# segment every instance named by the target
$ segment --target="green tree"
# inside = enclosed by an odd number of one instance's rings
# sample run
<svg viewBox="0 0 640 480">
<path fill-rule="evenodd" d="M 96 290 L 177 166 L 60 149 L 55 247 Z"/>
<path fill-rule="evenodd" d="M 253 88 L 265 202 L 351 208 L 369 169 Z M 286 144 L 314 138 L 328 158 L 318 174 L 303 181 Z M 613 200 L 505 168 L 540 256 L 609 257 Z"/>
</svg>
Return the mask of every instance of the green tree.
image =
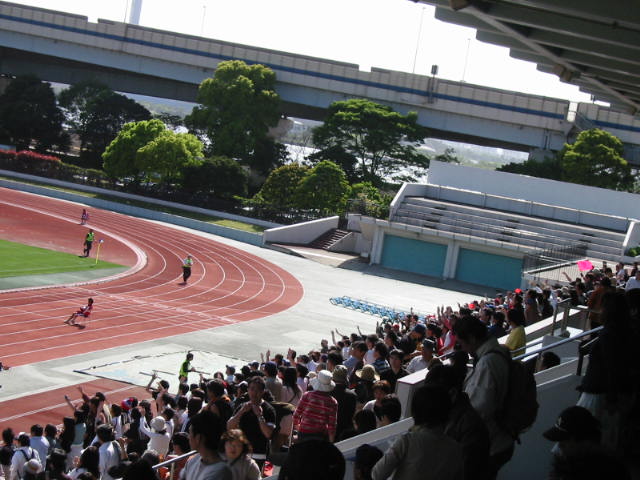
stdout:
<svg viewBox="0 0 640 480">
<path fill-rule="evenodd" d="M 381 191 L 370 182 L 361 182 L 351 185 L 350 198 L 353 199 L 362 199 L 371 202 L 379 204 L 383 204 L 386 200 L 385 199 L 388 195 L 385 196 Z"/>
<path fill-rule="evenodd" d="M 250 163 L 251 168 L 258 174 L 266 177 L 274 169 L 284 165 L 288 157 L 288 152 L 286 146 L 268 137 L 263 137 L 256 142 Z"/>
<path fill-rule="evenodd" d="M 306 157 L 306 159 L 315 164 L 321 161 L 328 160 L 340 166 L 345 173 L 349 183 L 358 183 L 361 179 L 361 175 L 358 173 L 357 168 L 358 160 L 352 153 L 348 152 L 340 145 L 334 144 L 336 145 L 331 145 L 326 148 L 313 153 Z"/>
<path fill-rule="evenodd" d="M 389 206 L 393 198 L 392 195 L 382 192 L 370 182 L 361 182 L 352 185 L 349 198 L 349 212 L 357 212 L 366 215 L 378 218 L 384 218 L 388 216 Z"/>
<path fill-rule="evenodd" d="M 448 147 L 450 148 L 446 148 L 444 152 L 434 157 L 435 160 L 447 163 L 451 163 L 460 164 L 460 160 L 457 156 L 454 148 Z"/>
<path fill-rule="evenodd" d="M 566 144 L 556 156 L 546 158 L 542 161 L 528 160 L 520 164 L 512 163 L 506 165 L 496 170 L 515 173 L 616 190 L 632 191 L 636 180 L 633 175 L 630 166 L 622 156 L 623 148 L 621 141 L 609 133 L 599 129 L 592 129 L 581 132 L 573 144 Z"/>
<path fill-rule="evenodd" d="M 57 150 L 66 151 L 69 143 L 69 136 L 63 131 L 62 126 L 64 118 L 61 111 L 57 105 L 55 95 L 49 83 L 43 82 L 34 75 L 25 75 L 14 78 L 0 97 L 0 140 L 5 143 L 14 144 L 17 150 L 28 150 L 33 141 L 36 150 L 43 153 L 55 146 Z"/>
<path fill-rule="evenodd" d="M 344 211 L 350 188 L 344 172 L 339 166 L 332 162 L 328 161 L 322 161 L 309 170 L 303 178 L 299 181 L 296 197 L 296 203 L 299 208 L 314 209 L 335 213 Z"/>
<path fill-rule="evenodd" d="M 100 168 L 102 164 L 102 154 L 111 142 L 126 123 L 151 119 L 151 114 L 147 109 L 133 100 L 112 90 L 101 82 L 94 80 L 87 80 L 74 85 L 59 93 L 59 102 L 64 111 L 67 123 L 79 137 L 81 142 L 81 160 L 84 165 L 94 168 Z"/>
<path fill-rule="evenodd" d="M 496 169 L 498 171 L 527 175 L 540 178 L 562 180 L 563 173 L 561 161 L 558 155 L 552 157 L 548 157 L 541 161 L 530 159 L 520 163 L 516 163 L 514 162 L 506 164 Z"/>
<path fill-rule="evenodd" d="M 623 157 L 623 146 L 621 141 L 611 134 L 600 129 L 583 130 L 573 144 L 566 144 L 559 155 L 563 170 L 563 179 L 569 182 L 598 187 L 619 190 L 629 190 L 633 188 L 634 180 L 629 164 Z"/>
<path fill-rule="evenodd" d="M 236 161 L 227 157 L 218 156 L 210 159 L 206 159 L 202 164 L 187 166 L 183 171 L 183 175 L 182 184 L 184 189 L 191 194 L 212 194 L 217 197 L 222 198 L 231 198 L 234 196 L 245 196 L 247 193 L 247 174 L 240 164 Z"/>
<path fill-rule="evenodd" d="M 168 112 L 162 112 L 156 113 L 152 115 L 152 118 L 162 121 L 169 129 L 175 130 L 179 128 L 184 126 L 184 118 L 180 115 Z"/>
<path fill-rule="evenodd" d="M 296 163 L 292 163 L 273 170 L 266 180 L 260 191 L 253 199 L 279 207 L 284 207 L 295 208 L 298 189 L 301 181 L 306 175 L 309 168 Z"/>
<path fill-rule="evenodd" d="M 417 124 L 417 114 L 413 112 L 403 115 L 386 106 L 364 99 L 353 99 L 335 102 L 329 107 L 327 117 L 324 124 L 313 130 L 313 141 L 317 148 L 324 153 L 336 151 L 337 146 L 357 159 L 357 171 L 361 181 L 369 181 L 377 185 L 381 185 L 386 177 L 397 175 L 402 172 L 410 178 L 415 172 L 410 169 L 425 170 L 430 162 L 428 157 L 416 151 L 416 147 L 427 135 L 427 129 Z"/>
<path fill-rule="evenodd" d="M 176 133 L 165 129 L 161 134 L 139 149 L 136 158 L 136 167 L 148 174 L 152 172 L 160 175 L 162 183 L 166 185 L 181 179 L 183 168 L 202 163 L 203 146 L 199 139 L 192 134 L 184 133 Z"/>
<path fill-rule="evenodd" d="M 107 147 L 105 151 L 102 155 L 104 169 L 108 175 L 114 178 L 124 179 L 126 177 L 133 177 L 135 182 L 139 182 L 141 172 L 139 168 L 140 163 L 137 159 L 139 150 L 166 131 L 165 124 L 159 120 L 155 119 L 136 122 L 132 122 L 125 124 L 116 137 Z"/>
<path fill-rule="evenodd" d="M 266 138 L 269 127 L 277 124 L 280 111 L 280 100 L 275 91 L 275 73 L 270 69 L 262 65 L 248 65 L 242 61 L 234 60 L 221 62 L 216 69 L 214 77 L 204 80 L 199 87 L 197 101 L 201 104 L 193 108 L 192 113 L 185 118 L 185 123 L 189 129 L 200 137 L 206 136 L 210 144 L 208 149 L 211 154 L 225 156 L 249 162 L 258 142 Z"/>
</svg>

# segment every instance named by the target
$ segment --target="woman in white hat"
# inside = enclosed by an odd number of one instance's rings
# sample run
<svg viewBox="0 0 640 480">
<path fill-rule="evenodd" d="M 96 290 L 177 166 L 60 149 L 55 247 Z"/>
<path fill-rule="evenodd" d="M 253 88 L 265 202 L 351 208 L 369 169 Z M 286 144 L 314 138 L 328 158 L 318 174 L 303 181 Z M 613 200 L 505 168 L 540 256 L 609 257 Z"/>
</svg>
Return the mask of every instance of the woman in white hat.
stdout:
<svg viewBox="0 0 640 480">
<path fill-rule="evenodd" d="M 148 449 L 156 451 L 161 458 L 164 458 L 167 454 L 169 449 L 170 437 L 166 429 L 166 422 L 164 418 L 160 416 L 153 418 L 150 423 L 150 429 L 147 424 L 145 416 L 143 414 L 140 421 L 140 431 L 150 438 Z"/>
<path fill-rule="evenodd" d="M 295 411 L 293 420 L 294 424 L 294 429 L 298 431 L 298 441 L 309 438 L 318 438 L 327 439 L 332 442 L 335 440 L 335 436 L 337 420 L 337 411 L 338 405 L 336 399 L 329 394 L 334 389 L 335 385 L 332 379 L 332 373 L 326 370 L 322 370 L 316 374 L 316 378 L 311 379 L 310 384 L 313 390 L 304 393 Z"/>
</svg>

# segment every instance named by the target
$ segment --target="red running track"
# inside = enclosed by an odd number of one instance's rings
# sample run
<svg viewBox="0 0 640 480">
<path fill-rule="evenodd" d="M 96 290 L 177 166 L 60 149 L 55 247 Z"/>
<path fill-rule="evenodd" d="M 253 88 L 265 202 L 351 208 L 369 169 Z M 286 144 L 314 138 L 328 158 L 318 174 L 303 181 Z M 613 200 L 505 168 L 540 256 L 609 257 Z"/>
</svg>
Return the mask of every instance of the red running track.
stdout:
<svg viewBox="0 0 640 480">
<path fill-rule="evenodd" d="M 109 402 L 119 404 L 122 399 L 133 396 L 141 400 L 150 398 L 149 393 L 142 387 L 107 379 L 98 379 L 78 385 L 54 389 L 44 392 L 29 395 L 21 398 L 1 402 L 0 419 L 0 429 L 12 428 L 16 434 L 21 431 L 29 432 L 32 425 L 39 424 L 43 426 L 47 424 L 60 425 L 64 416 L 72 416 L 72 412 L 64 400 L 64 395 L 68 395 L 75 405 L 82 399 L 77 387 L 81 386 L 87 394 L 91 396 L 98 392 L 103 392 Z"/>
<path fill-rule="evenodd" d="M 105 260 L 131 266 L 130 274 L 100 282 L 31 290 L 0 292 L 0 351 L 5 365 L 16 366 L 109 348 L 261 318 L 286 310 L 297 303 L 303 295 L 302 285 L 290 273 L 267 261 L 238 249 L 183 231 L 140 219 L 102 210 L 90 209 L 90 225 L 80 227 L 79 219 L 82 208 L 75 204 L 12 190 L 0 188 L 0 238 L 80 254 L 84 237 L 90 226 L 96 233 L 96 240 L 105 239 L 100 257 Z M 95 307 L 84 331 L 64 325 L 63 320 L 89 298 L 94 297 Z M 196 262 L 188 286 L 181 286 L 181 259 L 188 254 L 193 254 Z M 147 259 L 140 263 L 135 252 L 138 247 L 145 253 Z"/>
</svg>

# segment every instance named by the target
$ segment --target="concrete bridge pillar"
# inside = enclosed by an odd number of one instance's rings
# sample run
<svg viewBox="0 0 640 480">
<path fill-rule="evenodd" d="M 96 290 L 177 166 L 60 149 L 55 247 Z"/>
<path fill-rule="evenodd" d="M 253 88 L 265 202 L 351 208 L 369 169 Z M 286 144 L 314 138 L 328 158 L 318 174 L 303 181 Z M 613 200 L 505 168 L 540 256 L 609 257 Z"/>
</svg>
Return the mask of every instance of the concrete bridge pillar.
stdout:
<svg viewBox="0 0 640 480">
<path fill-rule="evenodd" d="M 542 162 L 547 158 L 555 156 L 556 152 L 551 150 L 538 148 L 534 148 L 529 151 L 529 155 L 528 160 L 534 160 L 532 161 Z"/>
<path fill-rule="evenodd" d="M 0 95 L 4 93 L 5 90 L 11 81 L 11 78 L 9 77 L 4 76 L 0 76 Z"/>
</svg>

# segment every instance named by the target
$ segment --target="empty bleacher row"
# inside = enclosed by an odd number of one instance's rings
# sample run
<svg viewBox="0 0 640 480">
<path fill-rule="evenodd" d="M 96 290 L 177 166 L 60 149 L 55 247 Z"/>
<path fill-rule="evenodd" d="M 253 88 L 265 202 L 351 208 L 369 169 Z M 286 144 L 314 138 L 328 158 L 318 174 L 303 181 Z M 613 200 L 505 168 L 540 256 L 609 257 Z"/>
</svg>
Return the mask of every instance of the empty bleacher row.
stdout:
<svg viewBox="0 0 640 480">
<path fill-rule="evenodd" d="M 404 198 L 391 217 L 391 221 L 413 225 L 428 229 L 490 240 L 510 245 L 514 249 L 530 252 L 557 247 L 565 247 L 571 245 L 586 245 L 587 256 L 605 260 L 618 261 L 621 254 L 625 233 L 527 216 L 518 214 L 422 197 L 409 197 Z"/>
</svg>

